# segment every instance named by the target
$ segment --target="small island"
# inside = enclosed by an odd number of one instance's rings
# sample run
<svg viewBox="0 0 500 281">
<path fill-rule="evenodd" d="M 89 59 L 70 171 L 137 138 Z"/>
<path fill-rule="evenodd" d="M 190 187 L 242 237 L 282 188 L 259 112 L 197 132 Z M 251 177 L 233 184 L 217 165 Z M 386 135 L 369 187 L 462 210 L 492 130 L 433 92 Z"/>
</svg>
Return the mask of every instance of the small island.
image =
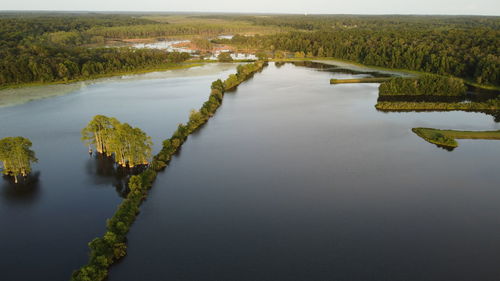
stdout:
<svg viewBox="0 0 500 281">
<path fill-rule="evenodd" d="M 7 137 L 0 140 L 0 161 L 3 165 L 3 174 L 10 177 L 14 178 L 15 183 L 19 183 L 19 176 L 26 178 L 30 174 L 31 170 L 31 164 L 38 161 L 33 150 L 31 150 L 32 143 L 29 139 L 22 137 Z"/>
<path fill-rule="evenodd" d="M 413 128 L 412 131 L 420 137 L 429 142 L 446 148 L 454 148 L 458 147 L 458 143 L 455 139 L 481 139 L 496 140 L 500 140 L 500 130 L 494 131 L 469 131 L 447 130 L 443 130 L 431 128 L 423 128 Z"/>
<path fill-rule="evenodd" d="M 92 153 L 91 145 L 96 148 L 97 153 L 104 154 L 109 157 L 114 157 L 114 160 L 122 167 L 127 167 L 132 168 L 138 165 L 147 165 L 152 155 L 152 143 L 151 138 L 144 133 L 141 129 L 133 127 L 126 123 L 120 123 L 116 118 L 112 118 L 102 115 L 96 115 L 82 131 L 82 139 L 89 147 L 89 152 Z"/>
</svg>

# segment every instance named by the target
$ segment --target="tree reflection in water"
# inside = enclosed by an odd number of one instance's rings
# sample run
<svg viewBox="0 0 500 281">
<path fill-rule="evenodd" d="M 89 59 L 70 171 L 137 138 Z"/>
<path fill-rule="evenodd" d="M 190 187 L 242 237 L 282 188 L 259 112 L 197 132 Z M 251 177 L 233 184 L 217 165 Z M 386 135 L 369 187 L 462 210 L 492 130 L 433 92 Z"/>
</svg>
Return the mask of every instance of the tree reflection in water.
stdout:
<svg viewBox="0 0 500 281">
<path fill-rule="evenodd" d="M 13 178 L 9 176 L 4 175 L 1 188 L 1 193 L 7 202 L 25 203 L 26 204 L 31 203 L 39 198 L 40 192 L 40 172 L 38 171 L 28 175 L 28 176 L 23 178 L 19 178 L 19 182 L 16 184 Z"/>
<path fill-rule="evenodd" d="M 90 175 L 93 175 L 94 181 L 93 183 L 97 185 L 112 185 L 115 187 L 116 191 L 121 197 L 125 198 L 129 190 L 128 185 L 128 180 L 132 175 L 136 175 L 142 172 L 145 168 L 145 166 L 138 166 L 131 168 L 125 168 L 120 166 L 116 164 L 113 158 L 102 154 L 93 154 L 89 159 L 86 166 L 87 173 Z"/>
</svg>

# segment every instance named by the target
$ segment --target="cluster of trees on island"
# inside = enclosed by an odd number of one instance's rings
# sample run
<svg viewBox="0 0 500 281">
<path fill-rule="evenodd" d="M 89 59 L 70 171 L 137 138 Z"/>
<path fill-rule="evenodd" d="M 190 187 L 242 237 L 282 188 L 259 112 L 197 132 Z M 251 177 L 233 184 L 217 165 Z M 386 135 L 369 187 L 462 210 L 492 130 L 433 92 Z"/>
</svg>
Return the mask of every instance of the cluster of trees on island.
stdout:
<svg viewBox="0 0 500 281">
<path fill-rule="evenodd" d="M 29 139 L 22 137 L 7 137 L 0 140 L 0 162 L 3 166 L 2 171 L 4 175 L 14 178 L 16 184 L 18 181 L 19 177 L 26 177 L 30 174 L 31 170 L 31 164 L 38 161 L 35 155 L 35 152 L 31 149 L 32 143 Z"/>
<path fill-rule="evenodd" d="M 119 166 L 132 168 L 139 165 L 148 165 L 152 155 L 152 143 L 151 138 L 138 128 L 134 128 L 126 123 L 120 123 L 116 118 L 112 118 L 101 115 L 96 115 L 82 131 L 82 139 L 89 147 L 94 146 L 98 153 L 113 158 Z M 22 137 L 7 137 L 0 140 L 0 161 L 3 174 L 13 178 L 17 184 L 20 177 L 25 178 L 31 173 L 31 164 L 38 161 L 33 150 L 31 149 L 32 143 L 29 139 Z"/>
<path fill-rule="evenodd" d="M 96 151 L 109 157 L 113 157 L 118 164 L 123 167 L 128 167 L 132 168 L 138 165 L 147 165 L 152 155 L 152 143 L 151 138 L 144 133 L 141 129 L 133 127 L 126 123 L 120 123 L 116 118 L 112 118 L 102 115 L 96 115 L 82 131 L 82 139 L 87 145 L 95 147 Z"/>
</svg>

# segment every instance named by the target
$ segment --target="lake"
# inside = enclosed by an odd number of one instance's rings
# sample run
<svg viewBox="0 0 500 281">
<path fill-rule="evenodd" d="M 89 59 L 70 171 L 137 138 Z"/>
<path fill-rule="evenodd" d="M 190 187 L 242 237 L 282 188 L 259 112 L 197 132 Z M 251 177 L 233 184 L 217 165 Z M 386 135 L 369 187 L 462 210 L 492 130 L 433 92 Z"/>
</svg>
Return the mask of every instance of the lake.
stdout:
<svg viewBox="0 0 500 281">
<path fill-rule="evenodd" d="M 460 146 L 451 152 L 426 142 L 411 132 L 412 127 L 471 130 L 499 130 L 500 126 L 489 114 L 466 112 L 385 113 L 377 111 L 378 84 L 329 85 L 329 79 L 363 77 L 367 75 L 340 71 L 312 64 L 271 64 L 235 91 L 226 93 L 223 104 L 212 119 L 189 138 L 164 172 L 160 173 L 129 235 L 128 256 L 111 268 L 109 281 L 188 280 L 399 280 L 497 280 L 500 275 L 500 223 L 500 174 L 498 170 L 500 141 L 459 140 Z M 110 164 L 88 156 L 87 149 L 80 141 L 80 130 L 95 114 L 105 114 L 142 129 L 153 138 L 156 153 L 163 139 L 171 135 L 178 123 L 186 121 L 190 108 L 199 108 L 207 98 L 211 81 L 234 73 L 236 65 L 222 64 L 184 70 L 181 76 L 165 77 L 141 76 L 137 79 L 104 81 L 86 86 L 69 94 L 0 109 L 0 137 L 21 135 L 32 139 L 39 160 L 30 183 L 17 188 L 5 180 L 0 181 L 0 220 L 3 226 L 0 237 L 2 280 L 68 280 L 72 271 L 87 261 L 87 242 L 104 232 L 105 220 L 113 214 L 123 195 L 124 176 L 110 169 Z M 189 75 L 190 71 L 198 71 L 198 75 Z"/>
<path fill-rule="evenodd" d="M 209 95 L 211 82 L 219 78 L 223 79 L 235 71 L 236 64 L 209 64 L 204 66 L 163 72 L 103 79 L 78 84 L 77 89 L 66 95 L 29 102 L 21 105 L 0 108 L 0 138 L 8 136 L 25 136 L 32 140 L 39 163 L 34 165 L 30 182 L 22 186 L 16 186 L 5 179 L 0 178 L 0 219 L 2 227 L 0 234 L 0 264 L 2 280 L 69 280 L 72 271 L 88 261 L 88 242 L 104 233 L 106 219 L 112 216 L 122 198 L 126 176 L 115 171 L 110 162 L 90 158 L 87 149 L 80 140 L 80 130 L 97 114 L 113 116 L 143 130 L 152 137 L 154 144 L 154 153 L 158 152 L 164 139 L 170 137 L 179 123 L 187 121 L 191 109 L 199 108 Z M 45 92 L 45 87 L 32 87 L 32 91 Z M 56 86 L 49 86 L 50 90 L 58 91 Z M 30 89 L 18 89 L 23 94 Z M 69 85 L 61 85 L 64 90 Z"/>
<path fill-rule="evenodd" d="M 500 129 L 492 116 L 468 112 L 384 113 L 374 110 L 378 95 L 376 84 L 329 85 L 329 78 L 351 78 L 357 76 L 286 64 L 278 68 L 272 64 L 241 86 L 236 92 L 226 94 L 223 105 L 212 120 L 186 142 L 165 172 L 160 174 L 129 235 L 129 255 L 110 270 L 110 281 L 145 280 L 342 280 L 497 280 L 500 275 L 500 241 L 498 237 L 500 230 L 500 176 L 498 169 L 500 141 L 459 140 L 460 146 L 450 153 L 424 141 L 411 132 L 412 127 L 423 126 L 440 128 L 482 130 Z"/>
</svg>

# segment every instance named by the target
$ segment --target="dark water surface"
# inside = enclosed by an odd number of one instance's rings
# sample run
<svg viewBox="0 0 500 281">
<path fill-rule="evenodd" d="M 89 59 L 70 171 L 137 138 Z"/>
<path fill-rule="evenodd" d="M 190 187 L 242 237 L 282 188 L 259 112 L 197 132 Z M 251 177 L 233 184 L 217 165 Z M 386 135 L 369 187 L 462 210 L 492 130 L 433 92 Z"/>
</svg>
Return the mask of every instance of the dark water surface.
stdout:
<svg viewBox="0 0 500 281">
<path fill-rule="evenodd" d="M 34 167 L 34 172 L 28 183 L 17 187 L 5 179 L 0 179 L 0 280 L 10 281 L 69 280 L 72 271 L 87 262 L 88 242 L 104 232 L 106 219 L 111 217 L 121 200 L 124 178 L 115 172 L 109 162 L 90 158 L 85 147 L 80 140 L 80 131 L 95 114 L 103 114 L 116 117 L 121 121 L 139 127 L 152 137 L 155 144 L 155 153 L 161 146 L 161 141 L 170 136 L 179 123 L 187 121 L 190 108 L 199 108 L 209 95 L 210 85 L 213 80 L 226 77 L 235 70 L 236 65 L 209 65 L 187 70 L 177 70 L 187 77 L 152 79 L 135 79 L 120 82 L 112 80 L 91 85 L 69 95 L 36 101 L 14 107 L 0 108 L 0 138 L 20 135 L 30 138 L 39 161 Z M 175 76 L 175 69 L 170 76 Z"/>
<path fill-rule="evenodd" d="M 224 104 L 206 126 L 189 138 L 165 172 L 160 174 L 130 233 L 128 256 L 111 270 L 110 281 L 195 280 L 199 281 L 354 280 L 422 280 L 487 281 L 500 279 L 500 175 L 499 171 L 500 141 L 459 140 L 460 146 L 450 153 L 424 141 L 411 132 L 411 128 L 419 126 L 453 129 L 474 130 L 500 129 L 491 116 L 468 112 L 384 113 L 375 111 L 378 84 L 329 85 L 329 78 L 351 78 L 354 74 L 341 74 L 286 64 L 278 68 L 272 65 L 225 97 Z"/>
</svg>

